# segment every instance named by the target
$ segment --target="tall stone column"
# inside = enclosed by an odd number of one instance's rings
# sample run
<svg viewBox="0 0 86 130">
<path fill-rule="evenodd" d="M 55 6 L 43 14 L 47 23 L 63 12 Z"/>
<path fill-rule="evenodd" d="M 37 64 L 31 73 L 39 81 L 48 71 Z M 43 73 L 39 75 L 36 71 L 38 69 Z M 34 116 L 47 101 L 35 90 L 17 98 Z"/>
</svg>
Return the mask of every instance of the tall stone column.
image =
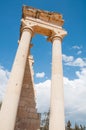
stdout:
<svg viewBox="0 0 86 130">
<path fill-rule="evenodd" d="M 64 101 L 63 86 L 63 79 L 62 64 L 62 59 L 61 44 L 61 37 L 57 36 L 59 35 L 54 35 L 56 36 L 51 37 L 52 43 L 52 71 L 51 86 L 51 100 L 50 111 L 50 115 L 49 130 L 63 130 L 65 129 L 64 116 Z"/>
<path fill-rule="evenodd" d="M 32 29 L 26 26 L 24 26 L 22 30 L 22 33 L 21 38 L 19 44 L 19 45 L 15 59 L 12 70 L 8 84 L 7 90 L 3 102 L 0 113 L 0 130 L 14 130 L 15 123 L 17 111 L 19 101 L 21 90 L 24 74 L 26 62 L 29 50 L 30 41 L 32 36 Z"/>
</svg>

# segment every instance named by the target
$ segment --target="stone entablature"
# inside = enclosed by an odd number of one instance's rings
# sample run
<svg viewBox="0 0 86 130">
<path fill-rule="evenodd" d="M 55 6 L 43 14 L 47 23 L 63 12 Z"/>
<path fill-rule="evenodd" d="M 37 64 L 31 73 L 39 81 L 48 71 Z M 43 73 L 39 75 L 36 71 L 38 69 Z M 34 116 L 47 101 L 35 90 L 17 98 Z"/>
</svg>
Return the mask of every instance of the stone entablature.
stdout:
<svg viewBox="0 0 86 130">
<path fill-rule="evenodd" d="M 63 39 L 63 38 L 67 33 L 62 27 L 62 23 L 61 25 L 62 21 L 64 24 L 64 20 L 62 19 L 62 15 L 59 15 L 61 14 L 46 11 L 38 10 L 37 9 L 26 6 L 23 6 L 22 15 L 23 13 L 22 17 L 21 22 L 22 20 L 20 31 L 20 36 L 21 38 L 22 31 L 28 29 L 32 31 L 34 36 L 35 32 L 36 33 L 44 35 L 49 37 L 48 40 L 50 40 L 50 37 L 54 36 L 55 35 L 56 35 L 62 39 Z M 47 20 L 45 18 L 45 14 L 47 17 L 51 17 Z M 53 19 L 51 23 L 51 18 Z M 58 21 L 56 20 L 57 18 L 58 20 Z M 42 17 L 41 15 L 42 13 Z M 37 15 L 38 14 L 40 15 Z"/>
<path fill-rule="evenodd" d="M 22 16 L 25 20 L 26 17 L 30 17 L 34 18 L 39 19 L 46 22 L 60 26 L 62 26 L 64 22 L 63 18 L 62 20 L 62 15 L 58 13 L 54 12 L 50 12 L 42 10 L 41 10 L 34 8 L 33 8 L 29 6 L 23 6 L 23 12 Z"/>
</svg>

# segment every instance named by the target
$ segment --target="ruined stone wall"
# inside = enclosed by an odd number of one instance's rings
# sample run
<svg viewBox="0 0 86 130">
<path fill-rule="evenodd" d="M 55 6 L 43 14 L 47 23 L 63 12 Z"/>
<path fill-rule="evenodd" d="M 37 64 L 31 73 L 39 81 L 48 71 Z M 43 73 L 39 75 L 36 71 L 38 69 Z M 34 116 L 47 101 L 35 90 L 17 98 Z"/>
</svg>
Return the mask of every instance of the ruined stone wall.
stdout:
<svg viewBox="0 0 86 130">
<path fill-rule="evenodd" d="M 32 74 L 31 72 L 32 72 L 31 64 L 28 62 L 31 62 L 27 59 L 26 67 L 24 77 L 22 89 L 21 93 L 20 100 L 18 108 L 17 117 L 16 119 L 15 130 L 36 130 L 40 128 L 40 117 L 38 113 L 37 114 L 35 99 L 34 91 Z"/>
</svg>

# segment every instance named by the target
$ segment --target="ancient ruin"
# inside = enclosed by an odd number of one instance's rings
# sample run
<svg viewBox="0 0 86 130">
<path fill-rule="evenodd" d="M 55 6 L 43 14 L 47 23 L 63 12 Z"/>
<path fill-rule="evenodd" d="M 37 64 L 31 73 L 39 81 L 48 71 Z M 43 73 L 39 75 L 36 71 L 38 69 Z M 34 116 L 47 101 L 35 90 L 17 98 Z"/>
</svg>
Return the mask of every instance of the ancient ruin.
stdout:
<svg viewBox="0 0 86 130">
<path fill-rule="evenodd" d="M 33 75 L 34 73 L 32 68 L 33 62 L 33 58 L 30 53 L 31 45 L 31 40 L 35 33 L 41 34 L 46 36 L 48 37 L 47 41 L 48 40 L 52 42 L 52 64 L 51 85 L 51 96 L 50 115 L 49 130 L 63 130 L 65 129 L 64 108 L 64 103 L 63 84 L 63 80 L 62 63 L 62 59 L 61 44 L 62 40 L 67 33 L 62 27 L 64 21 L 61 14 L 54 12 L 50 12 L 33 8 L 28 6 L 23 6 L 20 33 L 20 37 L 18 49 L 16 55 L 9 80 L 7 89 L 0 113 L 0 130 L 36 130 L 40 129 L 40 117 L 37 113 L 35 100 L 34 85 Z"/>
</svg>

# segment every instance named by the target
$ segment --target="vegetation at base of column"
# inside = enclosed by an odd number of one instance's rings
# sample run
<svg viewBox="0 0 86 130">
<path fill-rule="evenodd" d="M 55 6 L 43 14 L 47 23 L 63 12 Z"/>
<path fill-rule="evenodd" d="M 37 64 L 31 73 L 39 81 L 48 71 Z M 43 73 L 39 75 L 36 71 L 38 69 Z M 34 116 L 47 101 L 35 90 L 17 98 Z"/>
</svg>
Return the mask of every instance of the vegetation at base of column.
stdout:
<svg viewBox="0 0 86 130">
<path fill-rule="evenodd" d="M 41 116 L 41 126 L 40 130 L 49 130 L 49 118 L 50 112 L 44 112 L 46 113 L 42 113 Z"/>
<path fill-rule="evenodd" d="M 42 113 L 41 116 L 41 125 L 40 130 L 49 130 L 49 119 L 50 111 L 48 112 Z M 86 126 L 81 124 L 79 126 L 76 122 L 74 128 L 72 128 L 72 124 L 70 120 L 68 120 L 65 126 L 65 130 L 86 130 Z"/>
</svg>

